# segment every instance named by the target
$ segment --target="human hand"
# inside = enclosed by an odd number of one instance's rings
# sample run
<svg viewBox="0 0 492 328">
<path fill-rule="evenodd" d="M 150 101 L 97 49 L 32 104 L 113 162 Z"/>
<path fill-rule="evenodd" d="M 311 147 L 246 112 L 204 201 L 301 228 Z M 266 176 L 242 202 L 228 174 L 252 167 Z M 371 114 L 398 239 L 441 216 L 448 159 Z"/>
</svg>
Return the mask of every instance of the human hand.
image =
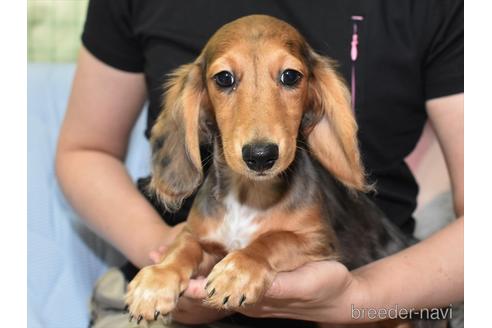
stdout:
<svg viewBox="0 0 492 328">
<path fill-rule="evenodd" d="M 271 286 L 261 301 L 256 304 L 248 304 L 235 310 L 251 317 L 272 317 L 287 318 L 320 322 L 345 323 L 350 316 L 351 304 L 357 304 L 358 300 L 354 299 L 355 296 L 360 297 L 364 294 L 360 281 L 341 263 L 334 261 L 321 261 L 309 263 L 291 272 L 284 272 L 278 273 Z M 195 279 L 190 282 L 188 289 L 193 291 L 195 296 L 205 298 L 206 296 L 204 289 L 207 279 Z"/>
</svg>

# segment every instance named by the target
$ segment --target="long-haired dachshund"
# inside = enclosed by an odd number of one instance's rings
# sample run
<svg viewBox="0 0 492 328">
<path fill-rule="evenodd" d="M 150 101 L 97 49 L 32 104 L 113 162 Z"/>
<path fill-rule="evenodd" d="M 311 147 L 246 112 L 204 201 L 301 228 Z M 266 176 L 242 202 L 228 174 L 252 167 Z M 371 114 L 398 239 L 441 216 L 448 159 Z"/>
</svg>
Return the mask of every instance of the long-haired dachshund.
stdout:
<svg viewBox="0 0 492 328">
<path fill-rule="evenodd" d="M 220 28 L 212 37 L 196 60 L 174 72 L 167 86 L 163 110 L 152 130 L 151 136 L 153 172 L 150 188 L 168 209 L 174 210 L 200 186 L 184 228 L 158 264 L 143 268 L 129 285 L 126 299 L 131 315 L 138 319 L 155 320 L 159 315 L 166 316 L 174 309 L 181 293 L 187 288 L 190 278 L 198 274 L 208 274 L 206 287 L 208 304 L 215 307 L 232 309 L 260 301 L 278 272 L 293 270 L 310 261 L 337 259 L 352 269 L 401 250 L 413 242 L 400 233 L 364 195 L 368 188 L 360 158 L 356 136 L 357 128 L 351 108 L 349 93 L 330 60 L 314 52 L 297 30 L 286 23 L 272 17 L 256 15 L 239 19 Z M 213 156 L 209 159 L 201 159 L 200 144 L 213 144 Z M 213 161 L 205 180 L 201 162 L 206 160 Z"/>
</svg>

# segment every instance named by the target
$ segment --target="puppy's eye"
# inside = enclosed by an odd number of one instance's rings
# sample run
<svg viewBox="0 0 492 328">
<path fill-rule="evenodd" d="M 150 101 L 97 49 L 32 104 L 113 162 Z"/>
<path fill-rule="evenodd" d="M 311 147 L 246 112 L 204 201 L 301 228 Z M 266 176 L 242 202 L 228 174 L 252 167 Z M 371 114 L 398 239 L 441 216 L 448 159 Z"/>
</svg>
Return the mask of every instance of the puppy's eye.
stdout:
<svg viewBox="0 0 492 328">
<path fill-rule="evenodd" d="M 295 86 L 299 82 L 302 77 L 301 73 L 295 70 L 291 69 L 286 69 L 288 70 L 283 71 L 280 76 L 280 81 L 283 85 L 291 87 Z"/>
<path fill-rule="evenodd" d="M 227 71 L 222 71 L 218 73 L 213 77 L 217 85 L 222 88 L 228 88 L 232 87 L 235 83 L 235 79 L 233 74 L 231 72 Z"/>
</svg>

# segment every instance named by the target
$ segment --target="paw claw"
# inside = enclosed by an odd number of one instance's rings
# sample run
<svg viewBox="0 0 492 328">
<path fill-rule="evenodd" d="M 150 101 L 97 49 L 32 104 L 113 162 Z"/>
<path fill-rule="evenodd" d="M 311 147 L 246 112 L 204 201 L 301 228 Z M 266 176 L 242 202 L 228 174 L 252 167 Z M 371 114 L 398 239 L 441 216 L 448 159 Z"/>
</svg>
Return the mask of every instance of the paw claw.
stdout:
<svg viewBox="0 0 492 328">
<path fill-rule="evenodd" d="M 132 315 L 130 315 L 129 318 L 129 322 L 131 322 L 133 320 L 134 316 Z"/>
<path fill-rule="evenodd" d="M 246 296 L 243 294 L 241 297 L 240 301 L 239 302 L 239 306 L 242 306 L 245 300 L 246 300 Z"/>
<path fill-rule="evenodd" d="M 225 305 L 228 301 L 230 296 L 231 295 L 227 296 L 223 299 L 223 303 L 221 304 Z"/>
<path fill-rule="evenodd" d="M 215 288 L 213 288 L 208 295 L 209 298 L 213 296 L 215 293 Z"/>
<path fill-rule="evenodd" d="M 158 316 L 159 316 L 160 312 L 156 310 L 154 314 L 154 320 L 157 320 Z"/>
<path fill-rule="evenodd" d="M 137 324 L 140 324 L 141 320 L 142 322 L 143 316 L 141 315 L 140 314 L 137 320 Z"/>
</svg>

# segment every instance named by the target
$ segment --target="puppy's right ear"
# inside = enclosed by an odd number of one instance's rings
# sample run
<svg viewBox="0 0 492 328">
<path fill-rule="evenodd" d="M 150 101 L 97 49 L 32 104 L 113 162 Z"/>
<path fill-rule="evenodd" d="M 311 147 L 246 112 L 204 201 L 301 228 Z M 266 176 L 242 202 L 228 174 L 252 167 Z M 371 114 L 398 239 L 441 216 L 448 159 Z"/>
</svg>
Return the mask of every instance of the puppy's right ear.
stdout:
<svg viewBox="0 0 492 328">
<path fill-rule="evenodd" d="M 163 105 L 163 109 L 151 131 L 152 159 L 152 177 L 149 187 L 151 192 L 155 192 L 168 211 L 174 211 L 180 208 L 183 200 L 194 192 L 202 182 L 203 176 L 199 145 L 200 141 L 200 125 L 199 121 L 206 96 L 206 92 L 202 81 L 201 66 L 198 62 L 182 66 L 173 73 L 170 80 L 167 84 Z"/>
</svg>

